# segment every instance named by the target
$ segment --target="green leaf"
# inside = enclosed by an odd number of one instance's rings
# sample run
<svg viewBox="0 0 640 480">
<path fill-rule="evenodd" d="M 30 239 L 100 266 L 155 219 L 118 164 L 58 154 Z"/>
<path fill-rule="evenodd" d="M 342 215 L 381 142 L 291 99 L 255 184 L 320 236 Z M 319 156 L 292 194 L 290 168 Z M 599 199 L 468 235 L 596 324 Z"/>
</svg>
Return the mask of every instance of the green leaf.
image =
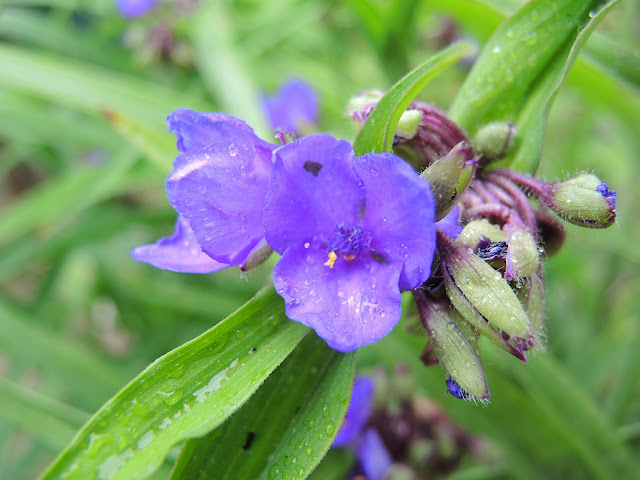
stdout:
<svg viewBox="0 0 640 480">
<path fill-rule="evenodd" d="M 67 175 L 51 181 L 22 197 L 9 208 L 0 211 L 0 245 L 12 241 L 25 234 L 38 229 L 40 235 L 50 235 L 61 230 L 65 222 L 74 218 L 84 209 L 121 191 L 123 184 L 123 179 L 136 158 L 131 149 L 127 148 L 110 159 L 103 168 L 78 168 Z"/>
<path fill-rule="evenodd" d="M 28 49 L 5 44 L 0 44 L 0 64 L 12 67 L 0 69 L 0 86 L 40 97 L 56 104 L 90 113 L 111 109 L 153 127 L 164 128 L 166 116 L 173 110 L 179 107 L 194 105 L 205 110 L 211 105 L 197 96 L 192 96 L 152 82 L 84 62 L 54 56 Z"/>
<path fill-rule="evenodd" d="M 221 427 L 203 438 L 190 440 L 186 443 L 176 465 L 171 479 L 212 478 L 234 480 L 248 480 L 272 478 L 304 478 L 309 475 L 328 450 L 336 435 L 347 409 L 355 371 L 355 353 L 344 354 L 334 351 L 315 335 L 308 335 L 280 367 L 269 377 L 252 398 Z"/>
<path fill-rule="evenodd" d="M 0 351 L 5 352 L 13 358 L 48 370 L 48 375 L 58 375 L 63 378 L 67 378 L 67 387 L 77 384 L 92 385 L 93 395 L 97 392 L 104 398 L 114 392 L 122 383 L 126 377 L 122 371 L 95 352 L 76 343 L 70 339 L 44 328 L 40 325 L 30 320 L 27 315 L 6 301 L 0 299 Z"/>
<path fill-rule="evenodd" d="M 532 359 L 526 370 L 504 362 L 492 362 L 495 368 L 508 378 L 518 381 L 528 398 L 535 399 L 534 404 L 543 411 L 547 428 L 554 428 L 581 462 L 581 468 L 590 471 L 589 478 L 636 478 L 640 465 L 637 459 L 624 443 L 609 420 L 605 417 L 600 406 L 593 401 L 590 394 L 584 389 L 577 378 L 571 377 L 551 353 L 547 352 Z M 488 352 L 488 364 L 493 358 L 494 352 Z"/>
<path fill-rule="evenodd" d="M 191 32 L 195 50 L 196 61 L 200 75 L 213 95 L 221 110 L 241 118 L 249 124 L 259 136 L 268 140 L 274 136 L 272 130 L 268 125 L 262 110 L 258 91 L 243 63 L 243 52 L 234 46 L 233 31 L 233 24 L 219 2 L 211 2 L 207 7 L 200 10 L 192 26 Z"/>
<path fill-rule="evenodd" d="M 88 419 L 88 414 L 46 397 L 0 377 L 0 415 L 14 424 L 23 428 L 56 450 L 61 449 L 72 439 L 75 432 Z"/>
<path fill-rule="evenodd" d="M 522 141 L 517 149 L 498 165 L 533 173 L 537 168 L 541 152 L 545 121 L 550 106 L 577 54 L 591 32 L 617 0 L 532 0 L 499 27 L 488 41 L 450 108 L 450 116 L 472 137 L 481 126 L 493 121 L 511 121 L 515 123 Z"/>
<path fill-rule="evenodd" d="M 117 132 L 134 146 L 138 148 L 161 172 L 166 173 L 171 170 L 174 154 L 176 153 L 174 136 L 165 130 L 157 130 L 126 116 L 116 112 L 110 111 L 105 111 L 105 115 L 111 124 Z"/>
<path fill-rule="evenodd" d="M 281 299 L 271 287 L 264 290 L 234 314 L 202 335 L 165 355 L 156 361 L 100 409 L 76 436 L 74 440 L 43 475 L 41 479 L 143 479 L 152 473 L 161 463 L 171 447 L 185 439 L 204 435 L 219 425 L 243 404 L 269 375 L 290 353 L 309 330 L 305 326 L 286 319 Z"/>
<path fill-rule="evenodd" d="M 354 143 L 354 149 L 357 155 L 362 155 L 369 152 L 388 152 L 392 150 L 396 128 L 403 113 L 413 100 L 435 75 L 458 61 L 465 56 L 472 53 L 473 47 L 466 43 L 457 43 L 431 57 L 396 83 L 380 100 L 360 131 Z"/>
</svg>

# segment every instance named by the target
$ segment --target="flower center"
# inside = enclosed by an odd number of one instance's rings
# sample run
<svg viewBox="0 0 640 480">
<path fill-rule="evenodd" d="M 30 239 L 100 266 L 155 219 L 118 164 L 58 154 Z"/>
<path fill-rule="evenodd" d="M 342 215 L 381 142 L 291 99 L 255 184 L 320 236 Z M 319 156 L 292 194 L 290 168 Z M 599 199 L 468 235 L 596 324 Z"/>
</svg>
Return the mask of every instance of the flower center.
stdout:
<svg viewBox="0 0 640 480">
<path fill-rule="evenodd" d="M 341 256 L 347 260 L 353 260 L 359 254 L 369 250 L 369 235 L 358 225 L 343 223 L 339 223 L 335 227 L 328 242 L 328 246 L 329 252 L 328 254 L 329 260 L 324 264 L 333 269 L 335 261 Z"/>
</svg>

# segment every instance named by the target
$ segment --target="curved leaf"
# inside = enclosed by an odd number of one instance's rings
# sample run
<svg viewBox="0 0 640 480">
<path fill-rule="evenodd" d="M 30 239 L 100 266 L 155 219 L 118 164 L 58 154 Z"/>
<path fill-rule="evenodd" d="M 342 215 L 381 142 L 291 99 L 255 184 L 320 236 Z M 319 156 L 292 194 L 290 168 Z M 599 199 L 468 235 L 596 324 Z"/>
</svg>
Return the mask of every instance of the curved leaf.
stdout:
<svg viewBox="0 0 640 480">
<path fill-rule="evenodd" d="M 357 155 L 362 155 L 369 152 L 391 152 L 396 129 L 401 116 L 412 101 L 436 74 L 473 52 L 473 46 L 466 43 L 457 43 L 431 57 L 396 83 L 380 100 L 375 108 L 366 121 L 359 133 L 354 143 L 354 149 Z"/>
<path fill-rule="evenodd" d="M 80 431 L 73 441 L 43 475 L 41 479 L 143 479 L 159 467 L 170 448 L 184 439 L 203 435 L 218 426 L 245 402 L 268 376 L 290 353 L 309 330 L 305 327 L 286 318 L 282 302 L 273 289 L 264 290 L 238 311 L 202 335 L 163 356 L 151 365 L 98 411 Z"/>
<path fill-rule="evenodd" d="M 171 479 L 214 478 L 221 480 L 248 480 L 272 478 L 304 478 L 309 474 L 326 453 L 336 436 L 347 409 L 355 371 L 355 353 L 342 354 L 331 349 L 314 334 L 309 334 L 284 363 L 269 377 L 252 398 L 221 427 L 203 438 L 190 440 L 186 443 L 176 465 Z"/>
<path fill-rule="evenodd" d="M 450 116 L 472 136 L 482 126 L 493 121 L 511 121 L 515 123 L 522 141 L 519 146 L 509 157 L 498 163 L 502 166 L 529 172 L 535 171 L 541 154 L 545 120 L 551 103 L 564 79 L 578 52 L 595 27 L 617 0 L 534 0 L 528 3 L 500 26 L 488 41 L 450 108 Z"/>
</svg>

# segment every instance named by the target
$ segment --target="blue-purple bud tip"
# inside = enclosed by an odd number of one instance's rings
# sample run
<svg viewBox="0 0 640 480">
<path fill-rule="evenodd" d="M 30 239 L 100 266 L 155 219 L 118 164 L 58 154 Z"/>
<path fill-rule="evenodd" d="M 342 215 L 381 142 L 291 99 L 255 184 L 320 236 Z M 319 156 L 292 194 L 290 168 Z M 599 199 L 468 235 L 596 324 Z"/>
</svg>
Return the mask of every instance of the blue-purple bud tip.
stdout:
<svg viewBox="0 0 640 480">
<path fill-rule="evenodd" d="M 469 398 L 469 394 L 465 390 L 461 388 L 459 384 L 449 376 L 446 381 L 448 389 L 447 393 L 450 394 L 459 399 L 465 399 Z"/>
<path fill-rule="evenodd" d="M 616 204 L 616 199 L 617 193 L 613 190 L 609 190 L 608 184 L 606 183 L 601 183 L 597 188 L 596 186 L 596 191 L 601 194 L 604 198 L 611 202 L 614 206 L 615 208 Z"/>
</svg>

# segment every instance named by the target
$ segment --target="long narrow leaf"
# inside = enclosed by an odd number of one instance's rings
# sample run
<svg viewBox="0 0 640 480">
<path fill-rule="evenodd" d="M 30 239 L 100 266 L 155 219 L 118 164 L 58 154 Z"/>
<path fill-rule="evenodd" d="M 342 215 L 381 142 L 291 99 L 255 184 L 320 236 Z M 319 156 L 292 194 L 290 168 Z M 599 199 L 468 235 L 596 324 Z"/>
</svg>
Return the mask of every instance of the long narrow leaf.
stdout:
<svg viewBox="0 0 640 480">
<path fill-rule="evenodd" d="M 230 317 L 202 335 L 163 356 L 150 366 L 99 410 L 77 435 L 74 440 L 43 475 L 41 479 L 144 479 L 161 464 L 171 447 L 183 440 L 205 434 L 220 424 L 242 405 L 268 376 L 289 354 L 308 331 L 306 327 L 285 318 L 282 301 L 271 288 L 265 290 Z"/>
<path fill-rule="evenodd" d="M 411 102 L 429 82 L 435 75 L 456 62 L 473 51 L 471 44 L 459 43 L 451 46 L 439 53 L 431 57 L 396 83 L 378 103 L 376 107 L 367 119 L 354 142 L 354 149 L 357 155 L 362 155 L 368 152 L 387 152 L 391 151 L 397 125 L 402 115 Z"/>
<path fill-rule="evenodd" d="M 195 478 L 215 478 L 219 480 L 248 480 L 274 478 L 304 478 L 310 473 L 327 451 L 336 435 L 346 411 L 353 382 L 355 363 L 355 354 L 342 354 L 332 350 L 315 335 L 309 335 L 301 343 L 291 356 L 267 380 L 254 396 L 222 427 L 201 439 L 187 441 L 173 473 L 172 480 Z"/>
<path fill-rule="evenodd" d="M 536 170 L 542 149 L 544 125 L 551 103 L 584 42 L 616 0 L 532 0 L 499 27 L 487 43 L 455 99 L 450 109 L 450 116 L 472 135 L 483 125 L 498 120 L 515 122 L 522 140 L 518 149 L 501 163 L 520 170 L 531 172 Z"/>
</svg>

